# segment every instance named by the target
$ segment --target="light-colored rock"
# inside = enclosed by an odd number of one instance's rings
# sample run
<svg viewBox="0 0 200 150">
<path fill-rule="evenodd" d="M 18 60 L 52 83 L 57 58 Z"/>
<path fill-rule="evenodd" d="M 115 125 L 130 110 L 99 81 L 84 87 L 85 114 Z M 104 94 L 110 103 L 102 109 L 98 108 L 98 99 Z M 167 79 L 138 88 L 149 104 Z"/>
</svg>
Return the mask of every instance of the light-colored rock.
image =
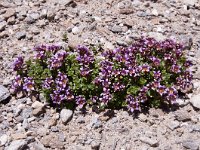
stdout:
<svg viewBox="0 0 200 150">
<path fill-rule="evenodd" d="M 195 95 L 191 97 L 190 102 L 191 103 L 193 107 L 200 109 L 200 94 L 196 95 Z"/>
<path fill-rule="evenodd" d="M 191 150 L 198 150 L 199 148 L 198 142 L 194 141 L 196 140 L 189 139 L 182 142 L 183 147 L 184 147 Z"/>
<path fill-rule="evenodd" d="M 4 30 L 7 24 L 6 21 L 2 21 L 1 23 L 0 21 L 0 32 Z"/>
<path fill-rule="evenodd" d="M 65 124 L 68 122 L 70 122 L 68 121 L 72 118 L 73 112 L 74 111 L 67 109 L 62 109 L 60 113 L 60 117 L 61 121 Z"/>
<path fill-rule="evenodd" d="M 141 137 L 140 140 L 141 141 L 151 146 L 152 147 L 157 147 L 159 144 L 158 140 L 153 139 L 146 137 Z"/>
<path fill-rule="evenodd" d="M 8 89 L 1 85 L 0 86 L 0 102 L 1 102 L 7 99 L 10 95 L 10 93 Z"/>
<path fill-rule="evenodd" d="M 4 134 L 0 136 L 0 145 L 2 146 L 6 144 L 8 140 L 8 136 L 5 134 Z"/>
<path fill-rule="evenodd" d="M 7 19 L 15 15 L 16 13 L 15 9 L 13 8 L 9 8 L 8 10 L 7 8 L 5 15 L 4 13 L 4 17 L 7 21 Z"/>
<path fill-rule="evenodd" d="M 12 141 L 11 144 L 4 150 L 23 150 L 27 145 L 27 141 L 23 140 L 14 140 L 16 141 Z"/>
<path fill-rule="evenodd" d="M 172 130 L 172 131 L 180 126 L 180 123 L 177 121 L 169 121 L 167 125 L 168 128 Z"/>
</svg>

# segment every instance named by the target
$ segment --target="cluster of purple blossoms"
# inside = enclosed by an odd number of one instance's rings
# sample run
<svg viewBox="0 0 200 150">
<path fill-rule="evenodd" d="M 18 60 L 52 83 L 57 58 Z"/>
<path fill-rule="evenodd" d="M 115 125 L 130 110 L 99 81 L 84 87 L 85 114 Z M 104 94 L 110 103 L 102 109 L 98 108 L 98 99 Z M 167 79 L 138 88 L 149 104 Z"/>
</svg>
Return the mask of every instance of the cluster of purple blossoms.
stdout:
<svg viewBox="0 0 200 150">
<path fill-rule="evenodd" d="M 81 108 L 85 105 L 86 101 L 85 96 L 83 95 L 78 95 L 77 97 L 76 95 L 75 101 L 76 99 L 76 104 Z"/>
<path fill-rule="evenodd" d="M 12 79 L 12 89 L 16 92 L 22 90 L 22 83 L 23 81 L 20 75 L 17 75 L 14 79 L 13 81 Z"/>
<path fill-rule="evenodd" d="M 135 97 L 131 95 L 127 95 L 126 97 L 127 107 L 130 112 L 132 112 L 140 110 L 140 103 L 137 97 L 136 99 Z"/>
<path fill-rule="evenodd" d="M 182 75 L 176 78 L 176 85 L 182 90 L 186 90 L 184 89 L 190 88 L 191 84 L 192 85 L 191 81 L 193 78 L 193 77 L 192 73 L 188 70 L 186 70 Z"/>
<path fill-rule="evenodd" d="M 77 58 L 76 58 L 79 63 L 81 66 L 80 70 L 80 74 L 83 76 L 88 76 L 92 70 L 91 71 L 90 67 L 94 62 L 94 58 L 93 54 L 87 47 L 83 46 L 79 46 L 77 47 L 77 51 L 78 55 Z"/>
<path fill-rule="evenodd" d="M 56 54 L 52 56 L 50 60 L 48 62 L 49 66 L 48 66 L 51 70 L 60 68 L 62 66 L 67 55 L 67 52 L 63 50 L 62 52 L 62 50 L 57 52 L 56 53 Z"/>
<path fill-rule="evenodd" d="M 65 100 L 70 101 L 74 99 L 74 95 L 73 95 L 68 83 L 69 81 L 67 75 L 63 73 L 59 72 L 54 82 L 50 76 L 50 78 L 46 78 L 45 82 L 44 80 L 43 86 L 44 88 L 49 89 L 50 87 L 54 89 L 53 94 L 50 95 L 51 99 L 54 102 L 52 103 L 60 104 Z"/>
<path fill-rule="evenodd" d="M 36 53 L 34 57 L 34 59 L 40 60 L 44 60 L 47 56 L 46 55 L 47 52 L 51 52 L 53 55 L 55 53 L 63 47 L 56 45 L 38 45 L 40 46 L 35 46 L 33 50 L 37 52 Z"/>
<path fill-rule="evenodd" d="M 36 90 L 35 89 L 35 86 L 34 88 L 35 84 L 33 78 L 29 77 L 25 77 L 24 79 L 23 90 L 27 91 L 28 92 Z"/>
<path fill-rule="evenodd" d="M 43 83 L 42 87 L 46 89 L 51 89 L 54 82 L 53 78 L 51 77 L 47 77 Z"/>
<path fill-rule="evenodd" d="M 22 57 L 19 57 L 15 60 L 13 70 L 16 71 L 17 71 L 21 70 L 23 65 L 24 61 Z"/>
</svg>

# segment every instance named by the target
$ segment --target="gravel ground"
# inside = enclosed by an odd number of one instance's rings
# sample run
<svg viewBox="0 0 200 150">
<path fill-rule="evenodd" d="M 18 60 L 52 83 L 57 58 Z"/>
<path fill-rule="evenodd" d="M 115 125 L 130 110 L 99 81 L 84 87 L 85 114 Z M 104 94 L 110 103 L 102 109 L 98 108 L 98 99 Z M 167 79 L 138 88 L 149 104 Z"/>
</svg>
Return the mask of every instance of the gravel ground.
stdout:
<svg viewBox="0 0 200 150">
<path fill-rule="evenodd" d="M 0 150 L 22 150 L 26 149 L 35 150 L 44 150 L 48 149 L 87 150 L 91 149 L 98 150 L 150 150 L 154 149 L 165 150 L 182 150 L 187 149 L 196 150 L 200 149 L 200 40 L 200 0 L 0 0 L 0 115 Z M 79 44 L 83 44 L 87 45 L 92 44 L 102 45 L 105 49 L 111 49 L 118 46 L 125 46 L 131 43 L 135 39 L 142 36 L 149 36 L 160 40 L 171 38 L 185 44 L 187 51 L 187 57 L 196 64 L 190 69 L 194 72 L 194 88 L 192 93 L 186 95 L 187 99 L 178 99 L 179 108 L 167 110 L 165 109 L 151 109 L 147 112 L 143 112 L 137 115 L 132 115 L 125 111 L 121 110 L 106 110 L 102 112 L 95 112 L 89 107 L 84 114 L 78 110 L 72 111 L 64 109 L 60 112 L 56 112 L 55 110 L 44 103 L 28 98 L 17 98 L 10 96 L 9 87 L 14 75 L 12 71 L 11 65 L 14 58 L 20 55 L 25 57 L 26 59 L 32 55 L 31 49 L 37 44 L 52 43 L 57 43 L 61 45 L 74 47 Z M 62 38 L 63 34 L 67 34 L 69 42 L 62 42 Z"/>
</svg>

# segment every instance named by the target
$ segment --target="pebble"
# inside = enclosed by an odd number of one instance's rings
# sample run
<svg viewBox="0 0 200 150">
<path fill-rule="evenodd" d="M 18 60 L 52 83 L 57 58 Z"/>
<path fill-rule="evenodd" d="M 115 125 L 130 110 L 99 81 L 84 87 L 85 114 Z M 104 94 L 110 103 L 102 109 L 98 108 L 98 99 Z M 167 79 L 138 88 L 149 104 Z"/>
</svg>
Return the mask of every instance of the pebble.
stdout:
<svg viewBox="0 0 200 150">
<path fill-rule="evenodd" d="M 8 89 L 2 85 L 0 85 L 0 103 L 4 101 L 9 97 L 10 97 L 10 93 Z"/>
<path fill-rule="evenodd" d="M 158 147 L 159 146 L 159 142 L 157 140 L 146 137 L 141 137 L 140 140 L 141 141 L 151 146 L 152 147 Z"/>
<path fill-rule="evenodd" d="M 169 121 L 167 125 L 168 128 L 172 130 L 172 131 L 180 126 L 180 123 L 177 121 Z"/>
<path fill-rule="evenodd" d="M 0 146 L 2 146 L 6 144 L 8 140 L 9 137 L 5 134 L 4 134 L 0 136 Z"/>
<path fill-rule="evenodd" d="M 10 145 L 6 148 L 4 149 L 7 150 L 23 150 L 27 145 L 27 141 L 25 140 L 14 140 L 16 141 L 12 141 Z"/>
<path fill-rule="evenodd" d="M 6 21 L 2 21 L 1 23 L 0 21 L 0 32 L 4 30 L 7 24 Z"/>
<path fill-rule="evenodd" d="M 190 98 L 190 104 L 191 102 L 192 106 L 198 109 L 200 109 L 200 94 L 192 96 L 191 100 Z"/>
<path fill-rule="evenodd" d="M 26 32 L 24 31 L 20 31 L 16 33 L 16 38 L 19 40 L 24 39 L 26 36 Z"/>
<path fill-rule="evenodd" d="M 198 144 L 195 140 L 189 139 L 182 142 L 183 147 L 184 147 L 191 150 L 198 150 L 199 149 L 199 145 Z"/>
<path fill-rule="evenodd" d="M 60 113 L 60 117 L 61 121 L 65 124 L 69 122 L 72 117 L 73 114 L 72 110 L 66 109 L 62 109 Z"/>
</svg>

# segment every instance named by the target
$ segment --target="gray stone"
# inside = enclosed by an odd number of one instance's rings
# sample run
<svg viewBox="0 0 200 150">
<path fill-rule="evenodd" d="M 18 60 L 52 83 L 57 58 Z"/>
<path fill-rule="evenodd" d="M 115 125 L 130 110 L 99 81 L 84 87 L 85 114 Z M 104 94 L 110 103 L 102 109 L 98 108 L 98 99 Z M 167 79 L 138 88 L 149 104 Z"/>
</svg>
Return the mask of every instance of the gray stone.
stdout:
<svg viewBox="0 0 200 150">
<path fill-rule="evenodd" d="M 1 23 L 0 21 L 0 32 L 4 30 L 7 24 L 6 21 L 2 21 Z"/>
<path fill-rule="evenodd" d="M 118 4 L 119 13 L 122 14 L 129 14 L 133 13 L 133 6 L 131 1 L 129 0 L 125 0 L 119 3 Z"/>
<path fill-rule="evenodd" d="M 10 93 L 8 89 L 1 85 L 0 86 L 0 102 L 2 102 L 8 98 L 9 96 L 10 98 Z"/>
<path fill-rule="evenodd" d="M 62 122 L 65 124 L 68 122 L 70 122 L 68 121 L 72 118 L 73 112 L 74 111 L 67 109 L 62 109 L 60 113 L 60 117 Z"/>
<path fill-rule="evenodd" d="M 72 27 L 72 33 L 77 34 L 80 32 L 79 28 L 78 27 L 74 27 L 73 29 Z"/>
<path fill-rule="evenodd" d="M 32 24 L 36 22 L 37 21 L 33 18 L 29 16 L 27 16 L 25 20 L 27 23 L 28 24 Z"/>
<path fill-rule="evenodd" d="M 168 128 L 172 130 L 172 131 L 180 126 L 179 122 L 177 121 L 169 121 L 167 125 Z"/>
<path fill-rule="evenodd" d="M 111 29 L 112 32 L 115 33 L 122 32 L 122 28 L 120 26 L 116 25 L 114 25 Z"/>
<path fill-rule="evenodd" d="M 94 150 L 98 150 L 100 147 L 100 143 L 95 141 L 92 141 L 91 144 L 91 149 Z"/>
<path fill-rule="evenodd" d="M 54 20 L 55 15 L 56 17 L 56 12 L 55 14 L 54 10 L 48 10 L 47 13 L 47 19 L 50 21 Z"/>
<path fill-rule="evenodd" d="M 66 6 L 73 2 L 73 0 L 58 0 L 57 3 L 63 6 Z"/>
<path fill-rule="evenodd" d="M 15 9 L 11 8 L 9 8 L 8 10 L 7 8 L 5 15 L 4 13 L 4 17 L 6 20 L 11 17 L 15 15 L 16 13 Z"/>
<path fill-rule="evenodd" d="M 149 34 L 148 32 L 149 36 L 154 38 L 159 41 L 162 41 L 166 39 L 166 38 L 162 33 L 154 32 L 149 32 Z"/>
<path fill-rule="evenodd" d="M 5 134 L 4 134 L 0 136 L 0 146 L 2 146 L 6 144 L 8 140 L 8 136 Z"/>
<path fill-rule="evenodd" d="M 190 99 L 190 103 L 191 103 L 193 107 L 200 109 L 200 94 L 196 95 L 195 95 Z"/>
<path fill-rule="evenodd" d="M 38 20 L 40 16 L 38 13 L 31 13 L 29 16 L 35 20 Z"/>
<path fill-rule="evenodd" d="M 187 121 L 191 120 L 191 118 L 188 112 L 184 111 L 176 111 L 175 114 L 175 118 L 179 121 Z"/>
<path fill-rule="evenodd" d="M 194 5 L 199 3 L 198 0 L 183 0 L 181 1 L 187 5 L 191 5 L 194 6 Z"/>
<path fill-rule="evenodd" d="M 189 139 L 182 142 L 183 147 L 184 147 L 191 150 L 198 150 L 199 149 L 199 145 L 198 144 L 195 140 Z"/>
<path fill-rule="evenodd" d="M 12 141 L 11 144 L 4 150 L 23 150 L 27 145 L 27 141 L 23 140 L 14 140 L 16 141 Z"/>
<path fill-rule="evenodd" d="M 24 39 L 26 36 L 26 32 L 24 31 L 20 31 L 16 33 L 16 38 L 19 40 Z"/>
<path fill-rule="evenodd" d="M 155 147 L 159 146 L 159 142 L 157 140 L 146 137 L 141 137 L 140 140 L 141 141 L 151 146 L 151 147 Z"/>
</svg>

